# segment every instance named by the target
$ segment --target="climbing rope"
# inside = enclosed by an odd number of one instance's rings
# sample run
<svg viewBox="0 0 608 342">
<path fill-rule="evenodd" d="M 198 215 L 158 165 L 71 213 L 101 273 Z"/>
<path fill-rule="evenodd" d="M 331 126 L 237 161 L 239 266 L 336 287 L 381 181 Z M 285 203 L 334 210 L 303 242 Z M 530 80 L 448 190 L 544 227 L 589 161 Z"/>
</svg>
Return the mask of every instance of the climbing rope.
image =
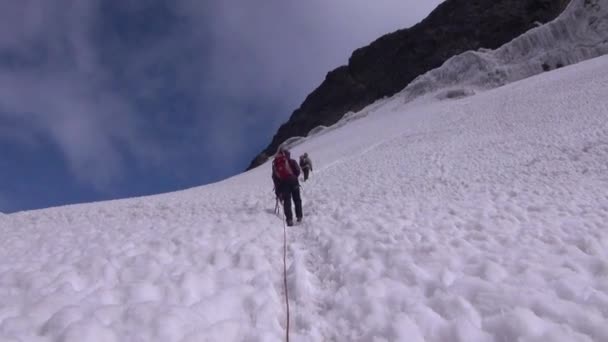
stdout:
<svg viewBox="0 0 608 342">
<path fill-rule="evenodd" d="M 283 235 L 284 239 L 283 252 L 283 269 L 284 291 L 286 311 L 286 334 L 285 338 L 286 342 L 289 342 L 290 322 L 290 314 L 288 294 L 287 275 L 286 261 L 287 251 L 287 244 L 286 223 L 284 215 L 283 217 Z"/>
</svg>

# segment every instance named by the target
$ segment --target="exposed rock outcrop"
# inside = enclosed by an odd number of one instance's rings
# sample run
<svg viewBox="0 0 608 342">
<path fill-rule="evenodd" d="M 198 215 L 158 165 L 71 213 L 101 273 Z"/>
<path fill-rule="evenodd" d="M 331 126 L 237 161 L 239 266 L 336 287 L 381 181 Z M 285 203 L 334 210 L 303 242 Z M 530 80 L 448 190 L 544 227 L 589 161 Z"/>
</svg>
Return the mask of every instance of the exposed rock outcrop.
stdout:
<svg viewBox="0 0 608 342">
<path fill-rule="evenodd" d="M 306 136 L 310 130 L 320 125 L 329 126 L 341 119 L 344 114 L 350 111 L 357 111 L 379 99 L 399 92 L 418 76 L 438 67 L 451 57 L 470 50 L 477 50 L 481 48 L 495 49 L 515 38 L 541 23 L 545 23 L 556 18 L 568 4 L 569 0 L 448 0 L 441 4 L 425 19 L 411 28 L 400 30 L 383 36 L 369 45 L 356 50 L 349 59 L 348 65 L 342 66 L 328 73 L 322 84 L 309 95 L 299 108 L 295 110 L 288 121 L 281 126 L 266 149 L 253 159 L 248 168 L 253 168 L 265 162 L 276 150 L 278 146 L 289 138 L 296 136 Z"/>
</svg>

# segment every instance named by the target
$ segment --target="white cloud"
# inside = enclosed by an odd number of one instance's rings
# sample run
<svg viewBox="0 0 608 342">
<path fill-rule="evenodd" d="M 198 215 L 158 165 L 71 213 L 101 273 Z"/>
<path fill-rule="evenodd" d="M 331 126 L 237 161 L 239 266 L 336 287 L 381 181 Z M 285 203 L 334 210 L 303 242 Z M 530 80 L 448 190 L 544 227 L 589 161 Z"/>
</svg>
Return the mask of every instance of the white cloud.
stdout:
<svg viewBox="0 0 608 342">
<path fill-rule="evenodd" d="M 263 1 L 229 0 L 210 2 L 191 1 L 183 2 L 183 13 L 189 16 L 193 25 L 201 31 L 207 26 L 211 31 L 211 42 L 206 42 L 212 58 L 209 67 L 212 79 L 226 92 L 243 96 L 291 96 L 290 103 L 302 101 L 304 96 L 322 81 L 327 71 L 345 63 L 353 50 L 367 44 L 386 33 L 413 25 L 420 20 L 442 1 L 438 0 L 421 2 L 414 0 L 380 0 L 371 2 L 366 0 L 333 0 L 289 1 L 269 0 Z"/>
<path fill-rule="evenodd" d="M 166 129 L 169 113 L 142 113 L 134 104 L 132 96 L 159 97 L 165 89 L 184 91 L 194 99 L 189 111 L 196 116 L 195 127 L 183 127 L 198 144 L 206 144 L 210 156 L 215 146 L 222 146 L 223 151 L 215 162 L 231 164 L 252 156 L 243 156 L 250 134 L 250 104 L 263 104 L 273 111 L 256 118 L 277 127 L 314 87 L 320 83 L 328 70 L 346 62 L 352 50 L 368 43 L 385 33 L 414 24 L 441 1 L 387 0 L 281 1 L 217 0 L 213 1 L 181 0 L 165 2 L 182 17 L 177 28 L 145 48 L 122 46 L 130 51 L 104 51 L 117 57 L 117 63 L 123 63 L 124 78 L 132 83 L 135 94 L 127 94 L 114 87 L 112 70 L 101 61 L 100 50 L 95 23 L 99 22 L 102 0 L 23 0 L 0 3 L 0 119 L 12 121 L 17 132 L 0 131 L 2 141 L 18 137 L 14 142 L 35 145 L 38 138 L 43 137 L 59 147 L 71 169 L 79 180 L 103 188 L 122 176 L 125 158 L 157 163 L 188 151 L 176 151 L 189 144 L 156 141 L 151 125 L 158 130 Z M 173 77 L 168 81 L 150 73 L 154 65 L 175 63 Z M 144 11 L 156 1 L 130 0 L 119 4 L 131 11 Z"/>
</svg>

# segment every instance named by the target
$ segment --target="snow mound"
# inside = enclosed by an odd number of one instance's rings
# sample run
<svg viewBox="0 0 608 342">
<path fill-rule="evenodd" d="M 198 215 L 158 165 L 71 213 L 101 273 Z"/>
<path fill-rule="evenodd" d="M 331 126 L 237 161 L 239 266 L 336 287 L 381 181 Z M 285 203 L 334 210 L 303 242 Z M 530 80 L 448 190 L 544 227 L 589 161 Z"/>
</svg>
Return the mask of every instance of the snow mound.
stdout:
<svg viewBox="0 0 608 342">
<path fill-rule="evenodd" d="M 544 72 L 572 64 L 608 53 L 608 0 L 572 0 L 564 12 L 553 21 L 533 29 L 495 50 L 468 51 L 447 60 L 443 65 L 420 76 L 410 83 L 400 94 L 408 101 L 421 95 L 447 89 L 439 94 L 439 99 L 456 98 L 473 94 L 475 89 L 491 89 Z"/>
</svg>

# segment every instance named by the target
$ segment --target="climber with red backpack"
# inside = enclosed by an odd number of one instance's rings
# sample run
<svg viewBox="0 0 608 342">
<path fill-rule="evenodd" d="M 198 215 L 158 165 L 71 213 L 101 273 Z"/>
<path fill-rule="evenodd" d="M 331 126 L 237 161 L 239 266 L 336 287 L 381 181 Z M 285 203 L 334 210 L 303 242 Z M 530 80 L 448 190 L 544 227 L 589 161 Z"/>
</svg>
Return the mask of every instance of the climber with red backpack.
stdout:
<svg viewBox="0 0 608 342">
<path fill-rule="evenodd" d="M 300 174 L 300 169 L 297 162 L 290 158 L 290 152 L 283 148 L 279 148 L 272 163 L 272 179 L 274 184 L 276 197 L 283 203 L 284 212 L 287 226 L 293 226 L 293 218 L 291 206 L 292 198 L 294 203 L 297 222 L 301 222 L 302 218 L 302 206 L 298 178 Z"/>
</svg>

